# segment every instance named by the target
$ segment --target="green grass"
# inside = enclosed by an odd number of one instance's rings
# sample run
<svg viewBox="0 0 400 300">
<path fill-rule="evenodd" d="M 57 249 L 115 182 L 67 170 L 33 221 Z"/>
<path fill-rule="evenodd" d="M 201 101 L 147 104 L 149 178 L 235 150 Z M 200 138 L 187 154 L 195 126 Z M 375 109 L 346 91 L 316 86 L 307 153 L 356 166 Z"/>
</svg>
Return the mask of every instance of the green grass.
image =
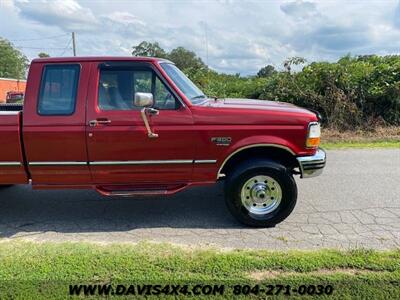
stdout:
<svg viewBox="0 0 400 300">
<path fill-rule="evenodd" d="M 68 284 L 102 284 L 109 283 L 115 285 L 119 283 L 130 284 L 188 284 L 192 286 L 198 284 L 226 284 L 225 298 L 229 299 L 233 298 L 231 285 L 240 284 L 282 284 L 297 287 L 304 284 L 331 284 L 334 288 L 333 294 L 325 299 L 370 298 L 373 294 L 375 299 L 400 299 L 400 250 L 381 252 L 366 250 L 357 250 L 346 252 L 334 250 L 274 252 L 268 251 L 221 251 L 213 249 L 187 249 L 166 244 L 141 243 L 136 245 L 100 245 L 77 243 L 44 243 L 10 242 L 0 242 L 0 298 L 29 299 L 68 298 Z M 265 294 L 251 297 L 265 299 Z"/>
<path fill-rule="evenodd" d="M 343 149 L 354 148 L 358 149 L 363 148 L 396 148 L 400 149 L 400 140 L 384 141 L 375 141 L 371 140 L 373 141 L 363 141 L 345 142 L 341 141 L 335 142 L 323 142 L 321 146 L 322 148 L 330 150 L 333 149 Z"/>
</svg>

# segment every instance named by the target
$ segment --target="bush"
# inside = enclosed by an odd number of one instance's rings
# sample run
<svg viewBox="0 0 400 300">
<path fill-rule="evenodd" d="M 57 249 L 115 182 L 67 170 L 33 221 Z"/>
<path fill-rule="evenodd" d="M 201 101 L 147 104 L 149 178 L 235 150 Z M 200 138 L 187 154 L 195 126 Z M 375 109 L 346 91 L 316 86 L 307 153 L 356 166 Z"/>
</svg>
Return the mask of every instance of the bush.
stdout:
<svg viewBox="0 0 400 300">
<path fill-rule="evenodd" d="M 214 71 L 189 69 L 185 70 L 189 77 L 209 96 L 265 99 L 289 102 L 304 107 L 319 110 L 323 116 L 325 125 L 333 128 L 342 129 L 360 128 L 378 125 L 400 125 L 400 55 L 386 56 L 369 55 L 356 57 L 346 56 L 334 63 L 324 62 L 314 62 L 303 67 L 300 72 L 291 72 L 291 64 L 297 64 L 305 62 L 300 58 L 295 58 L 285 62 L 285 71 L 275 73 L 267 77 L 243 77 L 235 75 L 220 74 Z"/>
</svg>

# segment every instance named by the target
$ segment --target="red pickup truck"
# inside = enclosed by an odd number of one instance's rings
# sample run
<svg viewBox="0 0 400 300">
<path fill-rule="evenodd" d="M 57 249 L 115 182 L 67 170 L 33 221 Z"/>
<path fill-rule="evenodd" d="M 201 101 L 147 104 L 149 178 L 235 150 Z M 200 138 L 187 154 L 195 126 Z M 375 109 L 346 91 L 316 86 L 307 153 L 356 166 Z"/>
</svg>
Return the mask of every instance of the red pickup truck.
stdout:
<svg viewBox="0 0 400 300">
<path fill-rule="evenodd" d="M 172 194 L 190 186 L 213 184 L 220 180 L 224 180 L 226 202 L 230 211 L 238 220 L 247 225 L 265 227 L 272 226 L 284 220 L 291 212 L 296 204 L 297 188 L 293 175 L 298 174 L 302 177 L 310 177 L 320 174 L 325 166 L 326 156 L 324 151 L 318 147 L 320 140 L 320 128 L 317 115 L 313 112 L 287 103 L 244 99 L 210 99 L 198 88 L 170 61 L 154 58 L 128 57 L 74 57 L 70 58 L 46 58 L 33 60 L 30 67 L 23 109 L 0 110 L 1 153 L 0 158 L 0 185 L 30 184 L 36 189 L 94 189 L 106 196 L 126 196 Z"/>
</svg>

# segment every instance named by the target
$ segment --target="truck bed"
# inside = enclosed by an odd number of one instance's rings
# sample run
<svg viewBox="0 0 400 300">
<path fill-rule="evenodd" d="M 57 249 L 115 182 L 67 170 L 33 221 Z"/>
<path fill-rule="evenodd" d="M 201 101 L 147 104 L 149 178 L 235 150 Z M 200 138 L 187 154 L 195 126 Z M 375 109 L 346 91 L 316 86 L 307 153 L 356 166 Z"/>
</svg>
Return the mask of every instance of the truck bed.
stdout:
<svg viewBox="0 0 400 300">
<path fill-rule="evenodd" d="M 22 111 L 8 111 L 0 110 L 0 135 L 1 139 L 0 150 L 0 184 L 19 184 L 28 183 L 28 177 L 25 170 L 21 139 L 21 133 Z M 13 106 L 14 110 L 16 107 L 14 104 Z M 0 107 L 5 108 L 1 104 Z"/>
</svg>

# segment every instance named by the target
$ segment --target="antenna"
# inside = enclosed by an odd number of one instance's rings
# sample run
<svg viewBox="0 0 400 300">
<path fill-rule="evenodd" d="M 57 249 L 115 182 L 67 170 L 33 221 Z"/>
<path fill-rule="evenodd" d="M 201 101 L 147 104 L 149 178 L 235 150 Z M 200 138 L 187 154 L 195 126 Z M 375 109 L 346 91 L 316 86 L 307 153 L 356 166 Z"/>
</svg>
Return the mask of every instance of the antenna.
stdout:
<svg viewBox="0 0 400 300">
<path fill-rule="evenodd" d="M 210 72 L 208 71 L 210 70 L 209 63 L 209 57 L 208 40 L 208 36 L 207 23 L 208 22 L 204 21 L 205 38 L 206 50 L 206 55 L 207 75 L 207 85 L 208 85 L 210 80 L 209 77 Z"/>
<path fill-rule="evenodd" d="M 205 34 L 206 54 L 206 63 L 208 67 L 209 65 L 209 58 L 208 43 L 208 33 L 207 28 L 207 24 L 206 20 L 204 24 Z"/>
</svg>

